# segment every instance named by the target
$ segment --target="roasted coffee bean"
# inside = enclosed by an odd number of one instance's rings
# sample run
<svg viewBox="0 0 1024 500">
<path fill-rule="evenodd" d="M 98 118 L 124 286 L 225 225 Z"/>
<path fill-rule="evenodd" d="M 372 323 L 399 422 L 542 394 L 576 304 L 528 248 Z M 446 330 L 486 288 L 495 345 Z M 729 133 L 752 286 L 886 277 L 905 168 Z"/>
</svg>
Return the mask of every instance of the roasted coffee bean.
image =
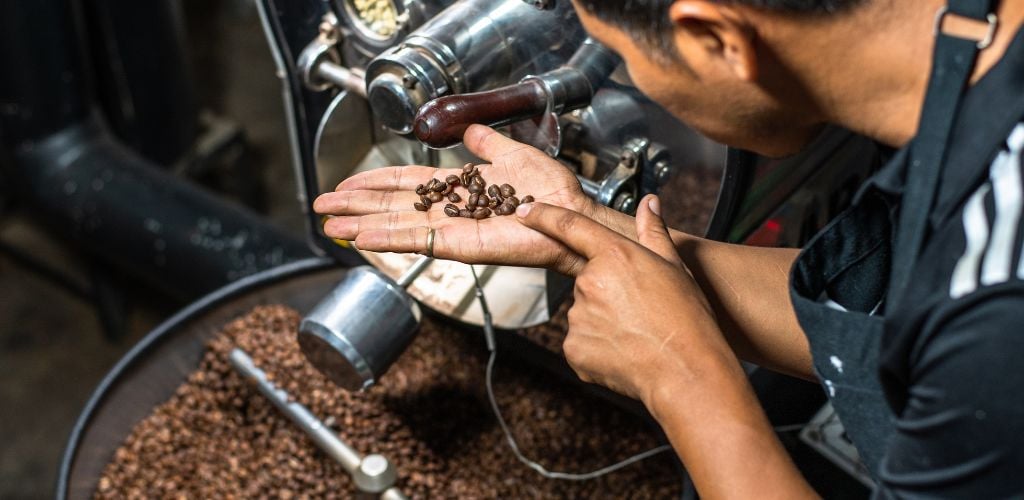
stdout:
<svg viewBox="0 0 1024 500">
<path fill-rule="evenodd" d="M 514 208 L 513 209 L 519 205 L 520 201 L 517 197 L 513 196 L 510 196 L 505 199 L 505 203 L 510 205 Z"/>
<path fill-rule="evenodd" d="M 468 209 L 460 209 L 459 214 L 460 217 L 468 218 L 472 218 L 472 215 L 473 211 Z"/>
<path fill-rule="evenodd" d="M 446 188 L 440 192 L 444 195 L 447 195 L 453 192 L 455 186 L 452 184 L 444 183 L 446 184 Z"/>
<path fill-rule="evenodd" d="M 427 196 L 421 196 L 420 198 L 420 202 L 429 209 L 432 203 L 433 203 L 431 199 Z"/>
<path fill-rule="evenodd" d="M 431 189 L 432 191 L 439 192 L 444 192 L 448 187 L 447 183 L 443 181 L 438 181 L 434 179 L 436 181 L 434 185 Z"/>
<path fill-rule="evenodd" d="M 490 412 L 481 411 L 475 395 L 482 391 L 479 373 L 485 371 L 486 357 L 466 354 L 473 345 L 439 315 L 424 318 L 419 332 L 407 351 L 370 391 L 348 392 L 333 385 L 307 362 L 295 341 L 302 314 L 283 305 L 260 306 L 229 322 L 207 340 L 194 369 L 170 395 L 130 431 L 96 479 L 93 497 L 100 500 L 130 498 L 350 498 L 356 495 L 351 477 L 233 369 L 227 358 L 235 346 L 244 349 L 269 378 L 356 449 L 382 453 L 398 467 L 397 487 L 411 498 L 582 498 L 603 497 L 670 498 L 679 496 L 675 461 L 667 454 L 590 482 L 538 481 L 535 471 L 521 466 L 506 446 Z M 641 420 L 598 399 L 585 396 L 575 386 L 555 381 L 543 371 L 523 370 L 510 363 L 496 368 L 503 373 L 496 400 L 509 420 L 524 423 L 515 430 L 531 451 L 569 470 L 589 470 L 602 466 L 608 456 L 627 457 L 659 444 Z M 529 340 L 558 354 L 565 336 L 569 300 L 551 322 L 522 331 Z M 458 452 L 438 452 L 436 435 L 466 438 L 459 442 Z"/>
<path fill-rule="evenodd" d="M 415 191 L 417 195 L 425 195 L 427 192 L 426 186 L 422 184 L 420 184 L 416 187 Z"/>
<path fill-rule="evenodd" d="M 473 171 L 475 167 L 472 163 L 466 163 L 462 168 L 462 172 L 466 174 L 467 174 Z"/>
<path fill-rule="evenodd" d="M 458 193 L 454 192 L 450 192 L 447 196 L 448 200 L 453 203 L 458 203 L 461 201 L 461 197 Z"/>
<path fill-rule="evenodd" d="M 428 211 L 429 207 L 423 203 L 417 202 L 413 205 L 417 211 L 421 211 L 425 212 Z"/>
<path fill-rule="evenodd" d="M 478 220 L 487 218 L 492 214 L 491 210 L 487 208 L 478 208 L 472 212 L 472 217 Z"/>
<path fill-rule="evenodd" d="M 492 184 L 487 189 L 487 194 L 493 198 L 497 197 L 501 195 L 500 188 L 499 186 Z"/>
<path fill-rule="evenodd" d="M 486 186 L 486 182 L 481 175 L 477 174 L 472 177 L 471 182 L 471 183 L 478 184 L 482 186 Z"/>
<path fill-rule="evenodd" d="M 493 198 L 491 198 L 489 203 L 488 204 L 488 208 L 494 210 L 501 205 L 497 199 Z"/>
<path fill-rule="evenodd" d="M 430 201 L 434 203 L 442 201 L 444 199 L 444 195 L 440 192 L 436 191 L 430 192 L 427 196 Z"/>
<path fill-rule="evenodd" d="M 458 175 L 448 175 L 445 180 L 450 185 L 455 186 L 460 184 L 460 179 Z"/>
<path fill-rule="evenodd" d="M 494 211 L 498 215 L 505 216 L 510 215 L 516 210 L 511 205 L 507 204 L 502 204 Z"/>
<path fill-rule="evenodd" d="M 519 204 L 526 203 L 533 203 L 533 195 L 529 195 L 523 196 L 523 200 L 519 200 Z"/>
<path fill-rule="evenodd" d="M 459 217 L 460 209 L 456 205 L 449 203 L 444 208 L 444 212 L 447 216 L 452 217 Z"/>
<path fill-rule="evenodd" d="M 473 194 L 478 194 L 485 190 L 484 189 L 484 188 L 481 184 L 471 183 L 467 186 L 468 191 Z"/>
<path fill-rule="evenodd" d="M 480 194 L 478 198 L 476 206 L 480 207 L 484 207 L 488 206 L 491 200 L 490 199 L 486 194 Z"/>
<path fill-rule="evenodd" d="M 471 192 L 468 198 L 467 203 L 467 208 L 471 209 L 477 206 L 480 198 L 480 194 L 478 193 Z"/>
<path fill-rule="evenodd" d="M 516 193 L 515 189 L 509 184 L 501 184 L 500 189 L 501 195 L 506 198 L 510 197 Z"/>
</svg>

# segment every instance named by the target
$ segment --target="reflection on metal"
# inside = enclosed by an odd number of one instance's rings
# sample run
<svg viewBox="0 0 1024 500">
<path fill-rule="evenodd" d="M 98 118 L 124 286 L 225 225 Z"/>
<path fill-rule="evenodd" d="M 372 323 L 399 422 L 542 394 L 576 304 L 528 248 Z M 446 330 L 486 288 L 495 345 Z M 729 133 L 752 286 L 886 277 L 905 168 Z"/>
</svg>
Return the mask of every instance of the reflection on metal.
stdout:
<svg viewBox="0 0 1024 500">
<path fill-rule="evenodd" d="M 367 68 L 368 95 L 374 112 L 388 129 L 400 134 L 409 134 L 418 109 L 427 102 L 442 96 L 493 89 L 518 80 L 530 74 L 539 74 L 557 67 L 569 59 L 585 36 L 570 2 L 559 2 L 552 9 L 538 10 L 520 0 L 460 0 L 436 16 L 396 45 L 373 60 Z"/>
<path fill-rule="evenodd" d="M 339 284 L 303 318 L 299 329 L 298 342 L 306 358 L 322 373 L 339 386 L 348 390 L 358 390 L 371 386 L 393 363 L 414 339 L 421 317 L 419 306 L 396 282 L 371 266 L 360 266 L 349 270 Z"/>
<path fill-rule="evenodd" d="M 359 164 L 371 151 L 374 140 L 371 127 L 367 126 L 371 122 L 369 109 L 365 100 L 348 92 L 340 92 L 331 102 L 319 123 L 314 142 L 314 155 L 321 192 L 332 192 L 337 183 L 351 174 L 353 166 Z"/>
</svg>

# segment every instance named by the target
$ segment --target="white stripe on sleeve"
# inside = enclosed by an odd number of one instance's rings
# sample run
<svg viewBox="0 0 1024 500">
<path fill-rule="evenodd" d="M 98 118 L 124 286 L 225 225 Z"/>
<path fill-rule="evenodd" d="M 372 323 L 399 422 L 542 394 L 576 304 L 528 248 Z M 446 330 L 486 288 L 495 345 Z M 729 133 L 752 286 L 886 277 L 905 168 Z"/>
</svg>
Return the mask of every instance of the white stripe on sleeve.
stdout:
<svg viewBox="0 0 1024 500">
<path fill-rule="evenodd" d="M 990 190 L 990 186 L 987 182 L 979 188 L 970 198 L 963 211 L 963 224 L 965 233 L 966 245 L 965 253 L 960 257 L 953 271 L 950 287 L 950 297 L 956 299 L 972 292 L 978 287 L 978 276 L 979 266 L 989 235 L 989 227 L 985 207 L 985 198 Z"/>
<path fill-rule="evenodd" d="M 1016 149 L 1004 150 L 998 155 L 991 168 L 991 181 L 993 188 L 995 215 L 991 238 L 985 256 L 981 273 L 981 285 L 989 285 L 1002 283 L 1008 280 L 1011 274 L 1012 260 L 1016 245 L 1015 241 L 1023 204 L 1020 166 L 1021 151 L 1019 147 Z M 1017 130 L 1024 130 L 1019 125 Z"/>
</svg>

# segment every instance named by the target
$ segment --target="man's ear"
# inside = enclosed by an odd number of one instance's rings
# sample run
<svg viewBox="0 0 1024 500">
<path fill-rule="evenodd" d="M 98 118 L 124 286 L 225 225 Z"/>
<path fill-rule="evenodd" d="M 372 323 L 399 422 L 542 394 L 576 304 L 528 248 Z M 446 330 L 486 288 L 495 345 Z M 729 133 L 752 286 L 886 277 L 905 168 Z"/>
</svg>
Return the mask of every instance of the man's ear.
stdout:
<svg viewBox="0 0 1024 500">
<path fill-rule="evenodd" d="M 705 0 L 677 0 L 669 7 L 669 17 L 674 27 L 676 47 L 692 69 L 698 74 L 712 70 L 714 65 L 721 65 L 740 79 L 747 81 L 756 81 L 758 72 L 756 51 L 753 39 L 753 30 L 735 10 L 727 4 Z"/>
</svg>

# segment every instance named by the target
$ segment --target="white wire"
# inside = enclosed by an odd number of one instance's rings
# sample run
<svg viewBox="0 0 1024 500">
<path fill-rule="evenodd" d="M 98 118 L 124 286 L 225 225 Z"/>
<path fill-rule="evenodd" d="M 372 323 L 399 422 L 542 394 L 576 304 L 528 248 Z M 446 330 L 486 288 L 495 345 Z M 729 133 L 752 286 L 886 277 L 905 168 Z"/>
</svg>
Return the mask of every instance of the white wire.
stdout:
<svg viewBox="0 0 1024 500">
<path fill-rule="evenodd" d="M 486 368 L 485 381 L 486 389 L 492 410 L 501 428 L 512 451 L 518 460 L 544 477 L 551 479 L 578 481 L 584 481 L 594 479 L 618 470 L 653 456 L 672 449 L 670 445 L 662 445 L 638 454 L 611 465 L 586 473 L 572 473 L 553 471 L 549 471 L 540 464 L 529 459 L 522 453 L 511 431 L 502 415 L 493 390 L 493 367 L 496 360 L 497 351 L 493 346 L 493 341 L 489 340 L 488 345 L 490 353 Z M 477 297 L 480 301 L 483 312 L 485 325 L 485 334 L 493 337 L 493 326 L 481 285 L 474 268 L 470 266 L 475 282 Z"/>
</svg>

